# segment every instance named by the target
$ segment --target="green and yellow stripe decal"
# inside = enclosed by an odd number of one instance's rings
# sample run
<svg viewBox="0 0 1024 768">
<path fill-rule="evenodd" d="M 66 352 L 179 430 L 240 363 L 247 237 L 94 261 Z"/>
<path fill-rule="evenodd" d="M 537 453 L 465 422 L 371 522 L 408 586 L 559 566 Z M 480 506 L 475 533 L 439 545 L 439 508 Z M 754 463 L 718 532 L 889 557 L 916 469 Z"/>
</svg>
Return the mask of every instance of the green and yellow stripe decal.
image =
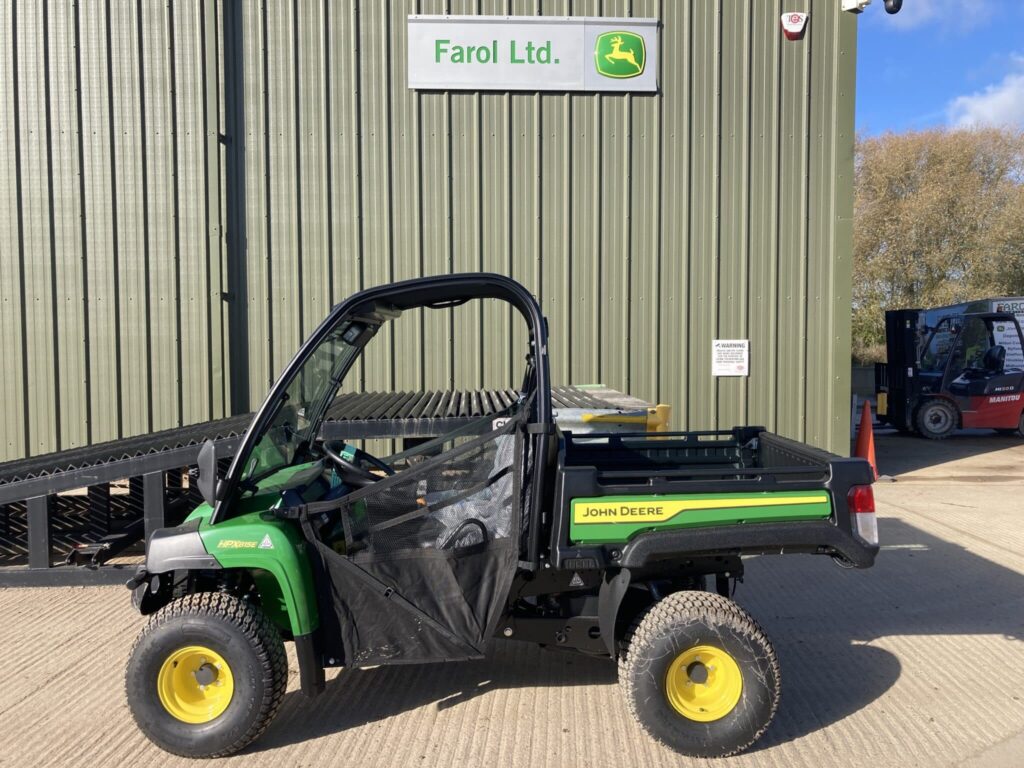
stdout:
<svg viewBox="0 0 1024 768">
<path fill-rule="evenodd" d="M 663 495 L 651 496 L 616 496 L 574 499 L 571 503 L 570 538 L 574 543 L 585 544 L 622 543 L 643 531 L 766 522 L 813 520 L 828 518 L 832 512 L 828 491 L 807 491 L 793 492 L 773 491 L 753 493 Z"/>
</svg>

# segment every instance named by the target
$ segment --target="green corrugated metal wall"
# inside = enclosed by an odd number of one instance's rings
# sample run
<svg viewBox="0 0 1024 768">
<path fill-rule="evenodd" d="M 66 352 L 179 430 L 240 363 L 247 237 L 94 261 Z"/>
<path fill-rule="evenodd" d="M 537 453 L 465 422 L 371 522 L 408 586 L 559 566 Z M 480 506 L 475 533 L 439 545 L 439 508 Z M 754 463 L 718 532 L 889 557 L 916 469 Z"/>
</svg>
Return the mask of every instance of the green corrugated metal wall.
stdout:
<svg viewBox="0 0 1024 768">
<path fill-rule="evenodd" d="M 360 287 L 425 274 L 480 269 L 512 274 L 540 296 L 551 325 L 554 380 L 563 383 L 602 382 L 645 398 L 674 404 L 674 426 L 700 428 L 755 422 L 839 452 L 848 448 L 849 340 L 853 125 L 856 17 L 839 11 L 839 0 L 800 0 L 811 15 L 805 40 L 787 43 L 780 32 L 780 0 L 640 0 L 329 2 L 1 2 L 0 9 L 0 350 L 3 361 L 0 459 L 10 459 L 213 418 L 256 407 L 274 376 L 331 305 Z M 416 93 L 405 89 L 405 18 L 411 12 L 660 17 L 660 94 L 652 95 Z M 408 388 L 505 384 L 519 375 L 523 333 L 504 308 L 467 309 L 410 318 L 365 365 L 366 385 Z M 751 338 L 750 378 L 713 379 L 709 373 L 712 338 Z"/>
</svg>

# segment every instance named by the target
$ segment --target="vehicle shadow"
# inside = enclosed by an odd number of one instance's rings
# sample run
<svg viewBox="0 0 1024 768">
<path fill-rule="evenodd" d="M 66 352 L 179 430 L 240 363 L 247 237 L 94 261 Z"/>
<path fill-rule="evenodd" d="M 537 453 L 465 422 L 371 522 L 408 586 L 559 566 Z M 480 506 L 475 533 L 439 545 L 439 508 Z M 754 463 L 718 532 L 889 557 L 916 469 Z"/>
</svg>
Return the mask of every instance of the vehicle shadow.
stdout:
<svg viewBox="0 0 1024 768">
<path fill-rule="evenodd" d="M 746 577 L 736 599 L 754 615 L 774 643 L 782 664 L 783 698 L 774 723 L 755 750 L 783 744 L 830 725 L 871 704 L 896 683 L 903 669 L 898 657 L 871 642 L 888 636 L 991 634 L 1024 639 L 1024 576 L 898 520 L 882 519 L 881 536 L 887 547 L 871 571 L 840 570 L 828 558 L 807 556 L 753 558 L 747 562 Z M 271 749 L 374 722 L 431 704 L 441 711 L 499 689 L 545 686 L 616 686 L 616 668 L 610 661 L 499 640 L 488 660 L 450 665 L 410 665 L 343 671 L 320 698 L 309 700 L 297 691 L 288 694 L 277 721 L 251 751 Z"/>
<path fill-rule="evenodd" d="M 415 709 L 432 705 L 440 712 L 494 691 L 521 687 L 614 685 L 616 681 L 616 667 L 608 659 L 597 659 L 560 651 L 547 651 L 528 644 L 497 640 L 488 658 L 478 661 L 443 664 L 401 665 L 341 671 L 337 678 L 328 682 L 325 692 L 315 699 L 308 699 L 298 691 L 289 692 L 275 722 L 265 736 L 247 750 L 256 752 L 292 744 L 375 722 Z"/>
<path fill-rule="evenodd" d="M 783 699 L 776 721 L 755 749 L 763 749 L 795 739 L 840 720 L 873 702 L 895 684 L 903 671 L 899 657 L 873 643 L 888 637 L 928 635 L 941 636 L 993 635 L 1024 640 L 1024 575 L 899 520 L 882 518 L 879 522 L 883 548 L 873 568 L 867 571 L 842 570 L 817 557 L 758 558 L 749 562 L 740 601 L 759 621 L 775 644 L 782 665 Z"/>
<path fill-rule="evenodd" d="M 990 430 L 978 430 L 960 431 L 943 440 L 931 440 L 893 430 L 877 430 L 875 434 L 875 445 L 878 470 L 880 474 L 896 477 L 909 474 L 925 469 L 944 465 L 974 456 L 1001 451 L 1024 445 L 1024 441 L 1020 437 L 999 435 Z M 992 472 L 987 479 L 991 481 L 1007 481 L 1009 473 Z M 1020 458 L 1008 458 L 1009 463 L 1019 463 Z"/>
</svg>

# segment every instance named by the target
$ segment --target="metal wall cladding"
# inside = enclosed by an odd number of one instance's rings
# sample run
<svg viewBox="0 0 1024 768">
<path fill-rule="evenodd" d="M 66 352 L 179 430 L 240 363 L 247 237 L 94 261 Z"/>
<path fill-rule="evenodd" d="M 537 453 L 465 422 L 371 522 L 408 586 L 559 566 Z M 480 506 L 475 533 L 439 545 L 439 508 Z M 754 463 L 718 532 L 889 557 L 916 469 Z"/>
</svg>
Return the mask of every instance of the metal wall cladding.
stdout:
<svg viewBox="0 0 1024 768">
<path fill-rule="evenodd" d="M 0 6 L 0 349 L 3 361 L 0 460 L 196 422 L 254 408 L 301 341 L 340 299 L 362 287 L 426 274 L 486 270 L 512 275 L 539 296 L 550 322 L 553 379 L 562 383 L 599 383 L 674 406 L 673 426 L 694 429 L 755 423 L 835 451 L 848 451 L 850 270 L 856 18 L 832 0 L 812 0 L 805 39 L 789 43 L 780 32 L 780 0 L 642 0 L 327 2 L 2 2 Z M 658 95 L 415 92 L 405 88 L 406 15 L 412 13 L 629 16 L 661 18 Z M 359 386 L 371 389 L 470 388 L 518 383 L 526 350 L 523 326 L 506 307 L 486 305 L 408 315 L 378 337 L 359 370 Z M 752 371 L 747 378 L 712 378 L 711 341 L 716 338 L 750 338 Z"/>
<path fill-rule="evenodd" d="M 216 71 L 214 13 L 201 3 L 99 2 L 5 2 L 0 2 L 0 357 L 3 361 L 0 460 L 37 454 L 208 419 L 225 413 L 226 342 L 222 319 L 221 181 L 218 176 L 217 105 Z"/>
</svg>

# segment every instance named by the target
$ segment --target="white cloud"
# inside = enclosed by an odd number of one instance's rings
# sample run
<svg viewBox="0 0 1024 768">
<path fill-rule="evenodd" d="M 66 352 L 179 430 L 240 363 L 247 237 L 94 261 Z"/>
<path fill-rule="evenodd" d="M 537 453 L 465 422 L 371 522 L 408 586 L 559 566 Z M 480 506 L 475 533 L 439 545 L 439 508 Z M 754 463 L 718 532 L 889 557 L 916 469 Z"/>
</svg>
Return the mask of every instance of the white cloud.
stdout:
<svg viewBox="0 0 1024 768">
<path fill-rule="evenodd" d="M 948 121 L 956 127 L 961 128 L 988 126 L 1018 126 L 1024 128 L 1024 57 L 1015 55 L 1012 59 L 1015 66 L 1013 71 L 1006 74 L 1000 83 L 987 86 L 980 91 L 957 97 L 950 102 L 947 109 Z"/>
<path fill-rule="evenodd" d="M 930 24 L 937 24 L 948 31 L 965 31 L 976 28 L 989 20 L 995 11 L 991 0 L 979 3 L 970 3 L 963 0 L 906 0 L 901 11 L 894 15 L 883 14 L 893 27 L 905 30 L 915 29 Z"/>
</svg>

